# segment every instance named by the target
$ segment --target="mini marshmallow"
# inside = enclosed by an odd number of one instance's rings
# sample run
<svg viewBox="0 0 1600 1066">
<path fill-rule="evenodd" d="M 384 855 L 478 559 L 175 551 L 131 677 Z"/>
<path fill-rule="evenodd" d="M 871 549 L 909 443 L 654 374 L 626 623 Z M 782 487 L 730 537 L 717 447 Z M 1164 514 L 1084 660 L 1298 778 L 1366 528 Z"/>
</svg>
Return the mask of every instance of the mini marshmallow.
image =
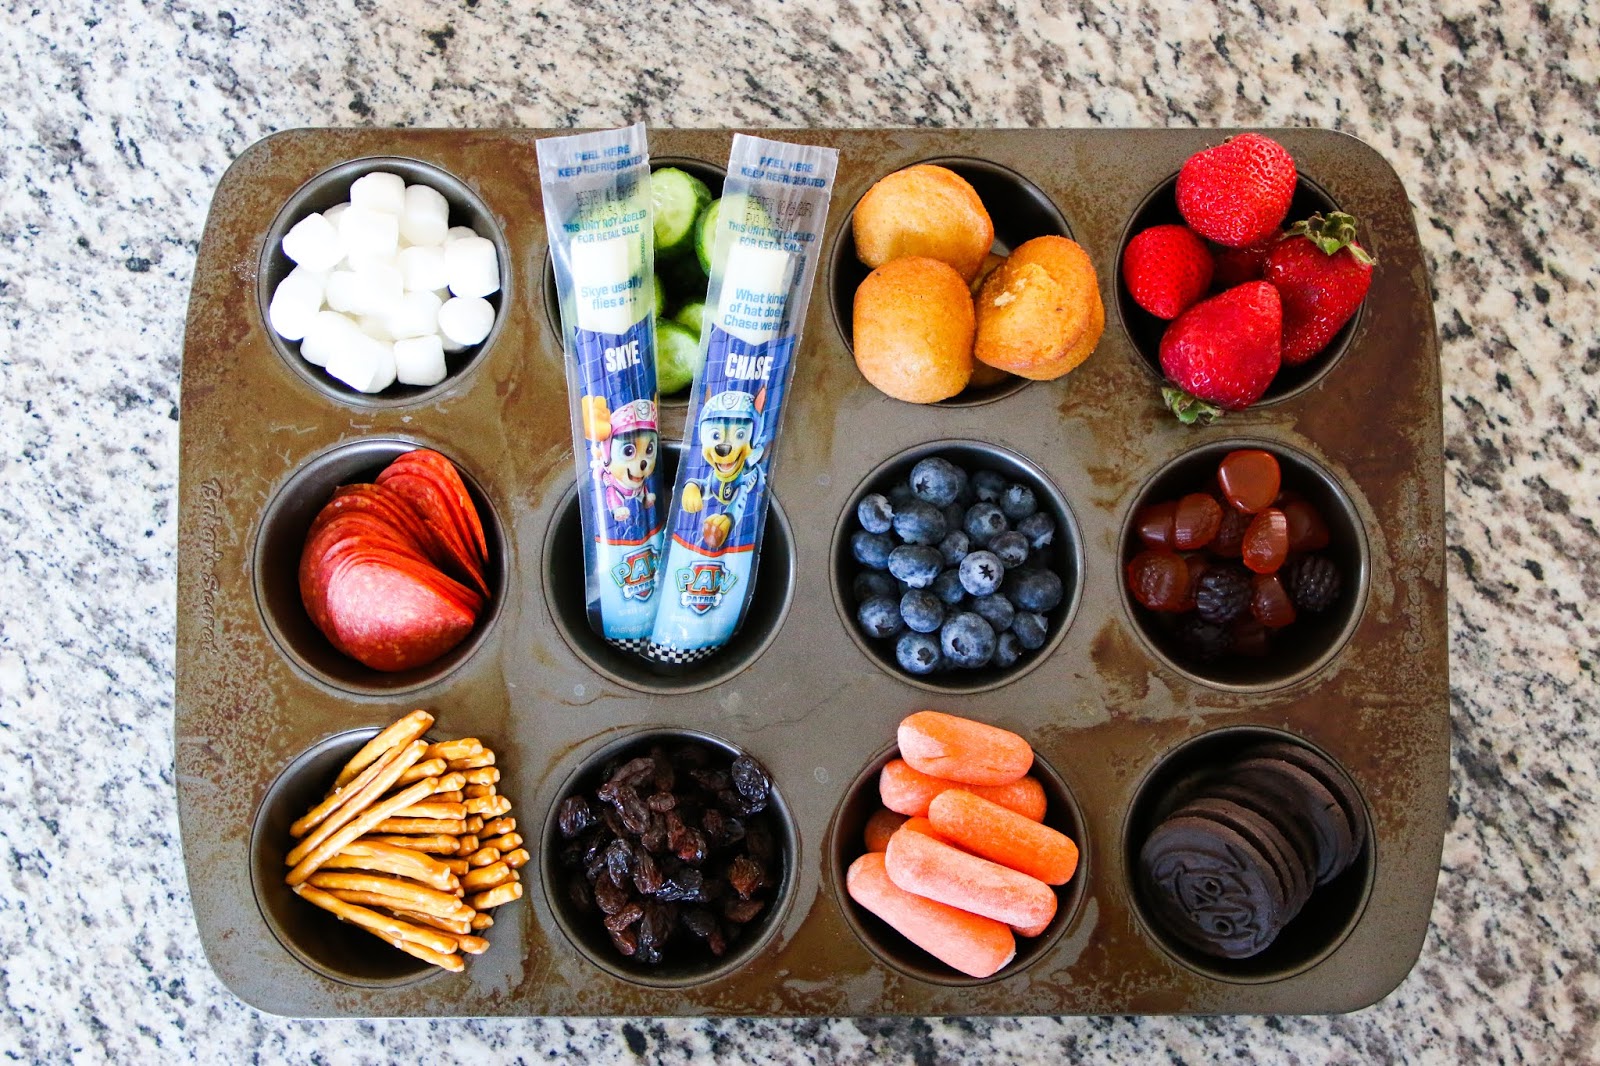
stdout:
<svg viewBox="0 0 1600 1066">
<path fill-rule="evenodd" d="M 382 341 L 392 341 L 396 339 L 395 335 L 389 330 L 385 316 L 377 315 L 363 315 L 357 319 L 357 324 L 364 334 L 374 339 Z"/>
<path fill-rule="evenodd" d="M 464 226 L 456 226 L 448 229 L 446 233 L 444 243 L 448 244 L 455 241 L 464 239 L 477 237 L 478 235 L 476 231 L 470 227 Z"/>
<path fill-rule="evenodd" d="M 411 247 L 401 250 L 397 262 L 404 278 L 404 286 L 407 291 L 446 290 L 449 285 L 443 249 L 436 247 Z"/>
<path fill-rule="evenodd" d="M 329 374 L 363 393 L 378 393 L 395 381 L 396 368 L 393 345 L 364 335 L 358 331 L 355 340 L 341 347 L 330 355 L 326 368 Z"/>
<path fill-rule="evenodd" d="M 353 271 L 341 268 L 331 271 L 328 275 L 324 290 L 324 298 L 328 307 L 337 312 L 351 314 L 359 314 L 359 284 Z"/>
<path fill-rule="evenodd" d="M 350 206 L 349 202 L 347 201 L 335 205 L 322 212 L 325 219 L 337 228 L 339 218 Z"/>
<path fill-rule="evenodd" d="M 485 297 L 498 291 L 500 287 L 498 260 L 494 243 L 480 236 L 450 242 L 445 245 L 444 254 L 449 288 L 456 297 Z"/>
<path fill-rule="evenodd" d="M 341 230 L 337 229 L 321 213 L 312 213 L 294 225 L 283 237 L 281 244 L 284 254 L 297 264 L 318 272 L 332 269 L 344 255 Z"/>
<path fill-rule="evenodd" d="M 404 292 L 403 279 L 400 269 L 396 266 L 379 263 L 359 267 L 354 272 L 354 296 L 356 313 L 362 315 L 384 316 L 399 302 Z"/>
<path fill-rule="evenodd" d="M 335 311 L 318 311 L 307 326 L 300 350 L 302 357 L 314 365 L 325 366 L 335 353 L 366 339 L 354 320 Z"/>
<path fill-rule="evenodd" d="M 430 291 L 406 293 L 382 315 L 384 325 L 395 340 L 422 336 L 435 333 L 438 328 L 438 314 L 442 304 L 438 297 Z"/>
<path fill-rule="evenodd" d="M 286 341 L 302 340 L 311 321 L 322 306 L 324 289 L 329 274 L 312 271 L 303 266 L 298 266 L 275 287 L 269 306 L 268 317 L 273 329 Z"/>
<path fill-rule="evenodd" d="M 449 203 L 437 190 L 425 185 L 410 185 L 405 188 L 404 209 L 401 218 L 401 236 L 415 246 L 437 246 L 443 244 L 448 230 Z"/>
<path fill-rule="evenodd" d="M 339 235 L 343 242 L 344 250 L 353 265 L 392 258 L 398 253 L 399 219 L 397 215 L 376 211 L 353 204 L 339 218 Z"/>
<path fill-rule="evenodd" d="M 447 341 L 464 346 L 469 346 L 481 342 L 493 327 L 495 315 L 493 307 L 484 299 L 475 297 L 455 297 L 445 302 L 438 311 L 439 331 Z"/>
<path fill-rule="evenodd" d="M 352 206 L 399 216 L 405 210 L 405 182 L 401 176 L 388 172 L 376 171 L 355 179 L 350 190 L 350 202 Z"/>
<path fill-rule="evenodd" d="M 443 349 L 439 336 L 430 335 L 397 340 L 393 346 L 397 377 L 399 383 L 417 386 L 433 386 L 444 380 L 447 370 Z"/>
</svg>

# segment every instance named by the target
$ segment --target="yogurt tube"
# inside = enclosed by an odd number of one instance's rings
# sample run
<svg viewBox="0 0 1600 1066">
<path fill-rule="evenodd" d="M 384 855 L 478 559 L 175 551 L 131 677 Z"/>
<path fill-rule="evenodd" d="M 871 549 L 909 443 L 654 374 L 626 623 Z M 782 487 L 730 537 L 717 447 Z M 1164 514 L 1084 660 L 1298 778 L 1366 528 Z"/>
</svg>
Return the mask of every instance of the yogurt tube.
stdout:
<svg viewBox="0 0 1600 1066">
<path fill-rule="evenodd" d="M 660 663 L 687 666 L 712 654 L 733 638 L 749 607 L 770 496 L 770 471 L 818 261 L 837 162 L 836 150 L 741 135 L 735 135 L 716 223 L 701 344 L 704 357 L 692 388 L 661 576 L 663 590 L 646 654 Z"/>
<path fill-rule="evenodd" d="M 666 500 L 660 497 L 658 403 L 656 379 L 651 198 L 645 127 L 640 123 L 622 129 L 539 140 L 537 150 L 546 226 L 558 293 L 584 546 L 587 609 L 590 626 L 613 644 L 638 651 L 645 648 L 659 601 L 656 591 Z"/>
</svg>

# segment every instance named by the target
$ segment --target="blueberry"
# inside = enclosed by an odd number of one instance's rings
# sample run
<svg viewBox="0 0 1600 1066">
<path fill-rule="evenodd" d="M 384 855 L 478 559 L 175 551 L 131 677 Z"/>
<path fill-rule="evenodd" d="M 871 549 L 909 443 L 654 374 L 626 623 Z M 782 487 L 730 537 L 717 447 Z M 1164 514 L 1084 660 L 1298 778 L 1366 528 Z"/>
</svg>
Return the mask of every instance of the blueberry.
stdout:
<svg viewBox="0 0 1600 1066">
<path fill-rule="evenodd" d="M 858 603 L 875 597 L 897 595 L 896 582 L 886 573 L 876 570 L 867 570 L 857 574 L 852 586 L 854 597 Z"/>
<path fill-rule="evenodd" d="M 917 463 L 912 470 L 910 480 L 913 491 L 918 498 L 940 508 L 946 507 L 957 499 L 967 478 L 965 472 L 947 460 L 937 457 L 930 457 Z"/>
<path fill-rule="evenodd" d="M 1018 522 L 1015 528 L 1027 538 L 1031 547 L 1035 549 L 1044 549 L 1052 545 L 1055 529 L 1055 521 L 1047 512 L 1038 511 Z"/>
<path fill-rule="evenodd" d="M 954 529 L 946 534 L 938 546 L 947 566 L 956 566 L 971 551 L 970 539 L 967 534 L 959 529 Z"/>
<path fill-rule="evenodd" d="M 896 509 L 893 518 L 894 530 L 901 540 L 909 544 L 928 545 L 938 544 L 946 534 L 946 523 L 942 512 L 933 505 L 921 500 L 913 500 Z"/>
<path fill-rule="evenodd" d="M 902 635 L 896 645 L 896 657 L 900 666 L 909 673 L 919 675 L 931 673 L 941 665 L 941 656 L 939 643 L 932 637 L 921 633 L 912 632 Z"/>
<path fill-rule="evenodd" d="M 967 506 L 958 500 L 944 508 L 942 512 L 945 517 L 948 530 L 961 530 L 964 524 Z"/>
<path fill-rule="evenodd" d="M 1005 593 L 1017 607 L 1024 611 L 1045 612 L 1053 609 L 1061 603 L 1063 596 L 1063 586 L 1060 577 L 1052 571 L 1033 569 L 1018 569 L 1006 575 L 1005 584 Z"/>
<path fill-rule="evenodd" d="M 1001 669 L 1007 669 L 1015 665 L 1023 653 L 1023 648 L 1016 634 L 1009 632 L 1004 632 L 998 638 L 992 664 Z"/>
<path fill-rule="evenodd" d="M 1012 530 L 1000 534 L 993 538 L 988 547 L 1000 560 L 1008 570 L 1022 565 L 1027 561 L 1029 554 L 1029 547 L 1027 539 L 1022 533 Z"/>
<path fill-rule="evenodd" d="M 898 579 L 915 589 L 925 588 L 932 584 L 942 569 L 942 557 L 936 548 L 917 545 L 903 545 L 890 552 L 888 559 L 888 570 Z"/>
<path fill-rule="evenodd" d="M 1031 550 L 1028 560 L 1023 567 L 1028 569 L 1053 570 L 1057 554 L 1053 548 Z"/>
<path fill-rule="evenodd" d="M 905 593 L 900 600 L 900 613 L 907 627 L 919 633 L 931 633 L 938 630 L 944 619 L 944 605 L 937 595 L 925 589 L 914 589 Z"/>
<path fill-rule="evenodd" d="M 902 481 L 892 486 L 888 491 L 887 496 L 892 505 L 896 508 L 916 498 L 908 481 Z"/>
<path fill-rule="evenodd" d="M 888 535 L 870 533 L 864 530 L 858 530 L 851 536 L 851 545 L 853 557 L 858 563 L 875 570 L 883 570 L 887 565 L 889 556 L 896 546 Z"/>
<path fill-rule="evenodd" d="M 998 633 L 1010 629 L 1016 613 L 1015 607 L 1003 595 L 991 595 L 976 598 L 972 604 L 972 609 L 986 619 Z"/>
<path fill-rule="evenodd" d="M 944 603 L 952 606 L 960 603 L 966 593 L 960 581 L 959 571 L 953 567 L 940 573 L 931 586 L 931 591 Z"/>
<path fill-rule="evenodd" d="M 997 641 L 994 630 L 984 618 L 974 612 L 958 612 L 948 618 L 940 631 L 940 645 L 943 655 L 956 667 L 977 668 L 986 665 L 994 653 Z"/>
<path fill-rule="evenodd" d="M 975 551 L 965 557 L 959 567 L 960 581 L 965 591 L 976 597 L 988 596 L 999 589 L 1005 572 L 1003 564 L 997 556 L 987 551 Z"/>
<path fill-rule="evenodd" d="M 1034 492 L 1028 486 L 1013 483 L 1007 486 L 1002 493 L 998 502 L 1005 516 L 1014 522 L 1025 518 L 1037 512 L 1038 508 Z"/>
<path fill-rule="evenodd" d="M 857 516 L 862 528 L 870 533 L 879 534 L 887 533 L 891 527 L 894 513 L 894 507 L 884 495 L 874 493 L 863 498 L 857 506 Z"/>
<path fill-rule="evenodd" d="M 980 501 L 967 510 L 963 528 L 974 544 L 981 547 L 987 546 L 991 539 L 1009 529 L 1007 521 L 998 506 L 991 502 Z"/>
<path fill-rule="evenodd" d="M 979 471 L 972 476 L 971 482 L 976 498 L 981 501 L 993 502 L 999 499 L 1006 486 L 1005 478 L 996 471 L 986 469 Z"/>
<path fill-rule="evenodd" d="M 1044 644 L 1047 636 L 1048 624 L 1045 618 L 1040 614 L 1028 612 L 1019 612 L 1014 619 L 1011 629 L 1023 647 L 1029 650 L 1036 650 Z"/>
<path fill-rule="evenodd" d="M 891 637 L 901 632 L 903 628 L 898 602 L 890 597 L 874 597 L 862 603 L 858 609 L 857 616 L 861 628 L 869 637 L 880 638 Z"/>
</svg>

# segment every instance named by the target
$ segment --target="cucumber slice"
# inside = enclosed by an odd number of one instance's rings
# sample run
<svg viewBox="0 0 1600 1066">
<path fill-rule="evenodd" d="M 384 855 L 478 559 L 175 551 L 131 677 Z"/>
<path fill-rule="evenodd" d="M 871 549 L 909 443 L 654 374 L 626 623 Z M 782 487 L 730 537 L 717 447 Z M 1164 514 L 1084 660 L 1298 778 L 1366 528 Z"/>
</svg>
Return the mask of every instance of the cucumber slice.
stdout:
<svg viewBox="0 0 1600 1066">
<path fill-rule="evenodd" d="M 665 288 L 669 306 L 676 306 L 686 302 L 704 299 L 707 288 L 707 278 L 700 268 L 695 256 L 689 255 L 678 259 L 657 263 L 657 271 Z"/>
<path fill-rule="evenodd" d="M 704 182 L 680 169 L 669 167 L 653 171 L 650 184 L 652 201 L 655 256 L 662 258 L 671 258 L 687 253 L 694 238 L 696 220 L 711 199 L 710 191 Z"/>
<path fill-rule="evenodd" d="M 700 215 L 694 227 L 694 247 L 702 271 L 709 277 L 717 223 L 722 202 L 720 198 L 713 201 Z"/>
<path fill-rule="evenodd" d="M 658 317 L 665 315 L 667 300 L 665 287 L 659 274 L 654 274 L 652 278 L 653 286 L 653 313 Z"/>
<path fill-rule="evenodd" d="M 698 337 L 702 335 L 705 310 L 705 303 L 701 301 L 694 301 L 683 305 L 671 318 L 686 327 Z"/>
<path fill-rule="evenodd" d="M 659 392 L 664 396 L 687 389 L 692 383 L 701 363 L 700 336 L 674 320 L 658 318 L 655 323 L 657 382 Z"/>
</svg>

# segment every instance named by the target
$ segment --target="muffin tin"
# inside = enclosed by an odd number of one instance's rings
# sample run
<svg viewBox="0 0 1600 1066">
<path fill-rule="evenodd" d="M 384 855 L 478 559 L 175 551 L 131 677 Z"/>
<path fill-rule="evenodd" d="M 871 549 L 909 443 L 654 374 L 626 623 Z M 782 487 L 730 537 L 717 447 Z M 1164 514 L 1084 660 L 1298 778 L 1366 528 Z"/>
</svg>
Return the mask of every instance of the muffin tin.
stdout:
<svg viewBox="0 0 1600 1066">
<path fill-rule="evenodd" d="M 775 502 L 750 619 L 736 645 L 695 673 L 661 677 L 593 640 L 582 620 L 569 419 L 559 343 L 549 325 L 535 139 L 556 131 L 369 130 L 287 131 L 252 146 L 220 181 L 200 250 L 189 311 L 183 368 L 175 737 L 182 836 L 201 941 L 223 982 L 254 1007 L 286 1015 L 796 1015 L 1324 1012 L 1352 1010 L 1386 995 L 1413 966 L 1427 928 L 1446 818 L 1449 728 L 1438 352 L 1425 269 L 1405 189 L 1378 153 L 1341 133 L 1270 130 L 1294 154 L 1311 192 L 1354 213 L 1379 264 L 1371 294 L 1336 356 L 1262 405 L 1206 428 L 1184 428 L 1160 407 L 1157 375 L 1140 350 L 1149 324 L 1126 320 L 1116 271 L 1122 244 L 1185 158 L 1226 131 L 810 130 L 775 134 L 840 149 L 840 167 L 806 333 L 773 474 Z M 593 759 L 633 736 L 679 730 L 743 748 L 770 769 L 792 855 L 770 930 L 748 960 L 702 979 L 642 981 L 575 948 L 531 865 L 523 899 L 498 911 L 489 950 L 458 976 L 414 971 L 374 938 L 310 953 L 347 931 L 281 916 L 268 888 L 284 805 L 321 788 L 342 747 L 415 707 L 431 708 L 445 733 L 480 736 L 495 748 L 526 848 L 541 858 L 551 809 Z M 846 333 L 859 268 L 848 253 L 850 210 L 871 183 L 894 169 L 935 159 L 981 174 L 1000 234 L 1025 210 L 1071 234 L 1094 258 L 1109 319 L 1099 350 L 1072 375 L 920 408 L 880 396 L 854 370 Z M 1075 528 L 1076 597 L 1031 668 L 960 691 L 928 691 L 876 660 L 856 635 L 835 563 L 844 514 L 874 477 L 942 441 L 1024 462 L 1059 492 Z M 858 914 L 841 881 L 900 717 L 929 706 L 1017 730 L 1036 746 L 1059 823 L 1075 827 L 1084 858 L 1056 924 L 994 979 L 963 982 Z M 286 357 L 262 318 L 263 272 L 275 269 L 268 240 L 290 202 L 336 202 L 365 161 L 381 157 L 439 169 L 462 204 L 483 206 L 501 244 L 504 284 L 495 334 L 439 387 L 371 402 L 321 386 Z M 1235 678 L 1204 678 L 1171 664 L 1121 592 L 1126 531 L 1136 500 L 1164 490 L 1169 465 L 1245 440 L 1293 456 L 1339 503 L 1359 565 L 1359 600 L 1318 653 Z M 1320 748 L 1350 775 L 1367 807 L 1372 843 L 1335 899 L 1310 903 L 1291 949 L 1255 967 L 1207 966 L 1168 948 L 1143 919 L 1129 875 L 1130 838 L 1158 812 L 1161 789 L 1231 741 L 1227 730 L 1285 735 Z M 322 493 L 411 444 L 433 446 L 457 462 L 485 512 L 499 597 L 461 652 L 415 674 L 386 678 L 339 661 L 308 624 L 284 573 Z M 652 154 L 722 167 L 732 132 L 651 130 Z M 664 407 L 663 440 L 681 437 L 684 407 Z"/>
</svg>

